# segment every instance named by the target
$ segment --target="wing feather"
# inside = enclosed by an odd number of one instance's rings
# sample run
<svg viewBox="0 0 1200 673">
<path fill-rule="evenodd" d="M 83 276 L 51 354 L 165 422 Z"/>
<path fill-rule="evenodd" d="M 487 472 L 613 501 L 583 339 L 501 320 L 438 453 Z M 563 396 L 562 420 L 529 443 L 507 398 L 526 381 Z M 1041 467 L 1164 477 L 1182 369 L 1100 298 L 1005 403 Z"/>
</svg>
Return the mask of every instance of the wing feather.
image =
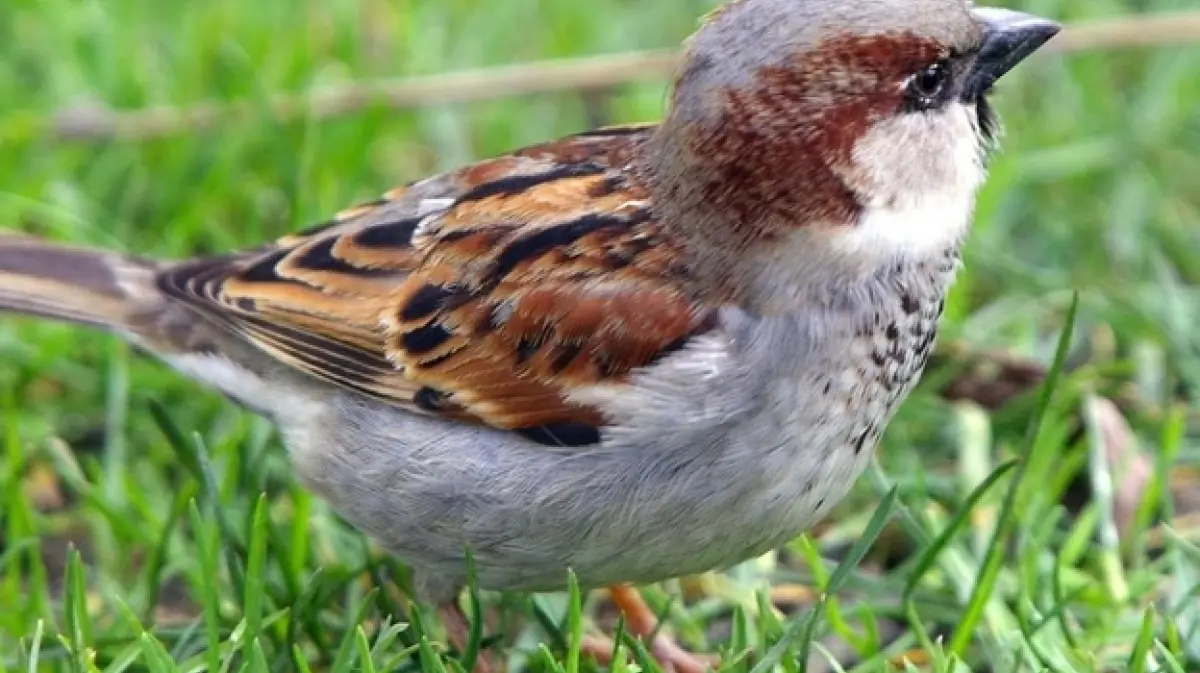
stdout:
<svg viewBox="0 0 1200 673">
<path fill-rule="evenodd" d="M 656 221 L 647 191 L 626 168 L 634 144 L 644 141 L 648 126 L 587 134 L 526 150 L 393 190 L 381 199 L 347 209 L 332 221 L 282 239 L 265 250 L 177 265 L 162 272 L 159 286 L 287 365 L 328 382 L 410 410 L 514 430 L 543 443 L 576 444 L 597 441 L 606 419 L 600 409 L 567 401 L 571 389 L 598 384 L 620 386 L 636 370 L 669 355 L 712 326 L 713 310 L 695 303 L 685 291 L 681 246 Z"/>
</svg>

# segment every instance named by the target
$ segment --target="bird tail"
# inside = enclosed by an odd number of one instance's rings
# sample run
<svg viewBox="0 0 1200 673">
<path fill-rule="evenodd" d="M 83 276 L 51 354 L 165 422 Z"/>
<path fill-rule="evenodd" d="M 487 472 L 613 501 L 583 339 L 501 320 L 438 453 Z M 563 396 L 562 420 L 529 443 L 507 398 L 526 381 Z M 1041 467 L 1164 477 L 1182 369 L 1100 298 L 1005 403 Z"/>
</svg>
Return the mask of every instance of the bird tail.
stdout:
<svg viewBox="0 0 1200 673">
<path fill-rule="evenodd" d="M 133 319 L 161 304 L 162 296 L 155 285 L 156 263 L 110 252 L 68 246 L 22 235 L 0 232 L 0 310 L 73 322 L 121 332 L 129 330 Z"/>
</svg>

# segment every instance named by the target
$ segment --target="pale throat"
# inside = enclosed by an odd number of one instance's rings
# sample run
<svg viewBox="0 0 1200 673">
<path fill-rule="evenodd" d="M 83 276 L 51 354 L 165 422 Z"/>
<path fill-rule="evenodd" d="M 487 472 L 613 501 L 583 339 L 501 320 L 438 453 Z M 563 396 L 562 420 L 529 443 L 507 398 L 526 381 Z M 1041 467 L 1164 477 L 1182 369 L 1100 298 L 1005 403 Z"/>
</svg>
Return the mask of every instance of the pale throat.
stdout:
<svg viewBox="0 0 1200 673">
<path fill-rule="evenodd" d="M 908 164 L 898 168 L 894 147 L 868 156 L 877 163 L 861 165 L 860 177 L 870 176 L 871 192 L 858 191 L 860 210 L 854 223 L 799 228 L 755 255 L 752 281 L 765 313 L 784 313 L 817 305 L 833 307 L 868 303 L 881 292 L 917 290 L 931 298 L 946 292 L 957 269 L 960 249 L 969 232 L 977 191 L 985 176 L 982 152 L 975 134 L 961 127 L 947 137 L 946 150 L 922 161 L 911 157 Z"/>
<path fill-rule="evenodd" d="M 887 261 L 896 259 L 919 260 L 939 256 L 949 249 L 957 249 L 966 237 L 973 214 L 976 194 L 985 179 L 984 154 L 974 113 L 966 106 L 956 105 L 937 115 L 901 117 L 878 128 L 859 143 L 854 152 L 855 167 L 845 176 L 855 190 L 862 207 L 857 224 L 833 238 L 832 244 L 843 254 Z"/>
<path fill-rule="evenodd" d="M 833 244 L 844 254 L 862 257 L 867 264 L 873 261 L 885 263 L 894 259 L 919 260 L 938 256 L 947 250 L 960 247 L 969 230 L 974 204 L 974 190 L 947 190 L 940 193 L 931 193 L 907 203 L 897 204 L 879 203 L 869 204 L 863 209 L 858 223 L 834 238 Z"/>
<path fill-rule="evenodd" d="M 857 223 L 840 226 L 797 230 L 768 248 L 758 252 L 747 275 L 761 312 L 768 314 L 790 313 L 824 306 L 836 312 L 854 305 L 868 305 L 881 293 L 914 290 L 931 297 L 946 292 L 957 269 L 960 250 L 968 232 L 973 211 L 974 189 L 928 193 L 921 198 L 887 204 L 865 204 Z"/>
</svg>

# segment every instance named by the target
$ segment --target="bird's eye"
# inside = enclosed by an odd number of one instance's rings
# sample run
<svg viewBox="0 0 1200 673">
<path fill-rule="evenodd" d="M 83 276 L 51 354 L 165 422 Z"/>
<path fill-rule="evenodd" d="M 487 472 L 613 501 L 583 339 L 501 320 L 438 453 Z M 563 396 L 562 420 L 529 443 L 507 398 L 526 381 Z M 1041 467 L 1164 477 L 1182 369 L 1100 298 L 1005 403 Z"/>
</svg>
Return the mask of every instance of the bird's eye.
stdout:
<svg viewBox="0 0 1200 673">
<path fill-rule="evenodd" d="M 923 69 L 912 76 L 908 86 L 910 94 L 917 101 L 923 102 L 927 106 L 933 103 L 944 87 L 950 71 L 944 62 L 937 62 Z"/>
</svg>

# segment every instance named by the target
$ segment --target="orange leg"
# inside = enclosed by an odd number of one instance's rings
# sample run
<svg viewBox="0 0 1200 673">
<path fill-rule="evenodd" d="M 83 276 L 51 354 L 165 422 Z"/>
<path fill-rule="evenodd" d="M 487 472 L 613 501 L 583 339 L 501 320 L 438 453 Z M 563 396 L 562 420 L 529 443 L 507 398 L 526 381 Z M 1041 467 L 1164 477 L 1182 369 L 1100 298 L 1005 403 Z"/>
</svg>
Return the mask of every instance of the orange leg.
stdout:
<svg viewBox="0 0 1200 673">
<path fill-rule="evenodd" d="M 656 616 L 635 588 L 625 585 L 609 587 L 613 602 L 625 617 L 627 627 L 630 632 L 645 639 L 654 634 L 650 646 L 650 651 L 668 673 L 702 673 L 717 666 L 717 659 L 704 657 L 686 651 L 672 639 L 662 633 L 656 633 Z M 610 663 L 613 649 L 611 640 L 606 638 L 589 638 L 582 644 L 585 651 L 590 653 L 603 663 Z"/>
</svg>

